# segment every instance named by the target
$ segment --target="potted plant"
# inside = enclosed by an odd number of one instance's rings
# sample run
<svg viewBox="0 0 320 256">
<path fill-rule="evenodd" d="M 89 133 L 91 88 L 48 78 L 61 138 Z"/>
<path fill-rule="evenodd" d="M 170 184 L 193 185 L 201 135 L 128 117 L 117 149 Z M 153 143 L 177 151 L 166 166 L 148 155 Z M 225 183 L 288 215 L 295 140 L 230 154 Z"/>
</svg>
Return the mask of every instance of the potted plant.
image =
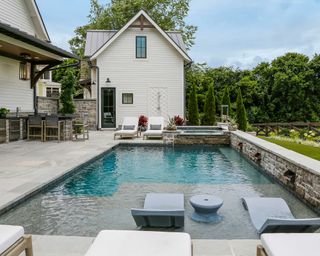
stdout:
<svg viewBox="0 0 320 256">
<path fill-rule="evenodd" d="M 139 118 L 139 124 L 138 124 L 141 130 L 142 131 L 146 131 L 148 123 L 148 117 L 147 117 L 143 115 L 142 114 Z"/>
<path fill-rule="evenodd" d="M 4 108 L 0 108 L 0 118 L 6 118 L 6 115 L 11 111 L 8 109 Z"/>
<path fill-rule="evenodd" d="M 173 117 L 174 121 L 174 122 L 176 126 L 181 126 L 185 124 L 185 120 L 181 117 L 178 115 Z"/>
<path fill-rule="evenodd" d="M 169 118 L 168 124 L 166 128 L 166 130 L 170 131 L 174 131 L 177 130 L 177 129 L 174 117 L 173 118 Z"/>
</svg>

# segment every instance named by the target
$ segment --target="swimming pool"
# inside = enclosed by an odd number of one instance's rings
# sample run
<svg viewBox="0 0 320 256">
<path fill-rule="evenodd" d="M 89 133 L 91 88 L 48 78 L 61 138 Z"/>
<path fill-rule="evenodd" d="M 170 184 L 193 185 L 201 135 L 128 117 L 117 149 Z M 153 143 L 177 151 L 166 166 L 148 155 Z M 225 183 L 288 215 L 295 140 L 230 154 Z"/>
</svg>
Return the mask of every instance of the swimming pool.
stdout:
<svg viewBox="0 0 320 256">
<path fill-rule="evenodd" d="M 192 238 L 215 238 L 222 239 L 245 238 L 258 238 L 250 222 L 248 214 L 241 205 L 241 196 L 280 196 L 286 200 L 296 217 L 313 217 L 317 215 L 313 212 L 283 188 L 271 180 L 229 146 L 183 146 L 169 147 L 147 146 L 120 146 L 97 160 L 87 165 L 70 177 L 46 191 L 38 194 L 0 217 L 0 223 L 23 225 L 28 233 L 38 234 L 95 236 L 102 229 L 137 229 L 129 211 L 133 208 L 142 207 L 145 195 L 149 192 L 161 192 L 184 193 L 185 199 L 186 214 L 184 231 L 190 233 Z M 217 195 L 225 201 L 219 212 L 224 219 L 218 224 L 203 224 L 195 222 L 190 219 L 193 210 L 188 201 L 191 196 L 205 193 Z"/>
</svg>

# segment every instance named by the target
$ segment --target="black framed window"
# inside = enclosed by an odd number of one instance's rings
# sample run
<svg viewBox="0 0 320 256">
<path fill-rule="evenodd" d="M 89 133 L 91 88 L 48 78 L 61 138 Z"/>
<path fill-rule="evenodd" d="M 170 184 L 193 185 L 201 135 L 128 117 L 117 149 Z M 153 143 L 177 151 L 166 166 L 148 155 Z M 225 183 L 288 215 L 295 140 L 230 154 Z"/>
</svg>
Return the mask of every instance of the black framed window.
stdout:
<svg viewBox="0 0 320 256">
<path fill-rule="evenodd" d="M 146 36 L 136 36 L 136 58 L 147 58 L 147 40 Z"/>
<path fill-rule="evenodd" d="M 122 96 L 122 104 L 133 104 L 133 93 L 123 93 Z"/>
</svg>

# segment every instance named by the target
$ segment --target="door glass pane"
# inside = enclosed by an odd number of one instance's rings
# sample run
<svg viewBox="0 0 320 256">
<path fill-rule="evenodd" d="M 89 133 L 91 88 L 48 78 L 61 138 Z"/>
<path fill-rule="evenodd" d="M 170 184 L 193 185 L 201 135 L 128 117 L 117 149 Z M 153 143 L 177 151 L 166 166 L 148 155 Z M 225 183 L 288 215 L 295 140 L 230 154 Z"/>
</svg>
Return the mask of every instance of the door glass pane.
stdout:
<svg viewBox="0 0 320 256">
<path fill-rule="evenodd" d="M 114 128 L 115 126 L 115 89 L 113 88 L 109 88 L 107 89 L 103 89 L 102 93 L 103 93 L 102 112 L 102 127 L 105 128 Z"/>
</svg>

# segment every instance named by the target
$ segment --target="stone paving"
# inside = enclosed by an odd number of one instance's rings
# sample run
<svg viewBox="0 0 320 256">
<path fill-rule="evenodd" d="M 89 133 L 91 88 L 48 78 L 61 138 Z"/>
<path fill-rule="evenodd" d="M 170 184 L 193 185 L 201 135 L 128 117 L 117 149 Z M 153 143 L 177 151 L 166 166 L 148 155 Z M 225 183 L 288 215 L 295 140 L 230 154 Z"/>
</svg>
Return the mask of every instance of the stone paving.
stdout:
<svg viewBox="0 0 320 256">
<path fill-rule="evenodd" d="M 34 235 L 33 238 L 34 256 L 83 256 L 86 252 L 90 246 L 94 239 L 95 238 L 89 237 L 65 236 L 42 236 Z M 256 247 L 260 240 L 207 240 L 193 240 L 193 256 L 256 256 Z"/>
<path fill-rule="evenodd" d="M 90 132 L 90 139 L 86 141 L 70 141 L 58 143 L 54 142 L 24 141 L 20 141 L 8 144 L 0 144 L 0 210 L 5 208 L 14 202 L 35 191 L 49 182 L 54 180 L 78 166 L 99 155 L 121 142 L 132 142 L 132 140 L 113 140 L 113 132 L 110 131 Z M 52 256 L 65 255 L 76 256 L 84 255 L 94 238 L 90 237 L 58 236 L 45 236 L 33 235 L 34 256 Z M 251 256 L 255 255 L 255 250 L 258 240 L 193 240 L 193 255 L 200 256 L 208 256 L 212 255 L 219 256 Z M 133 141 L 136 143 L 161 143 L 161 141 L 144 141 L 140 138 Z"/>
</svg>

